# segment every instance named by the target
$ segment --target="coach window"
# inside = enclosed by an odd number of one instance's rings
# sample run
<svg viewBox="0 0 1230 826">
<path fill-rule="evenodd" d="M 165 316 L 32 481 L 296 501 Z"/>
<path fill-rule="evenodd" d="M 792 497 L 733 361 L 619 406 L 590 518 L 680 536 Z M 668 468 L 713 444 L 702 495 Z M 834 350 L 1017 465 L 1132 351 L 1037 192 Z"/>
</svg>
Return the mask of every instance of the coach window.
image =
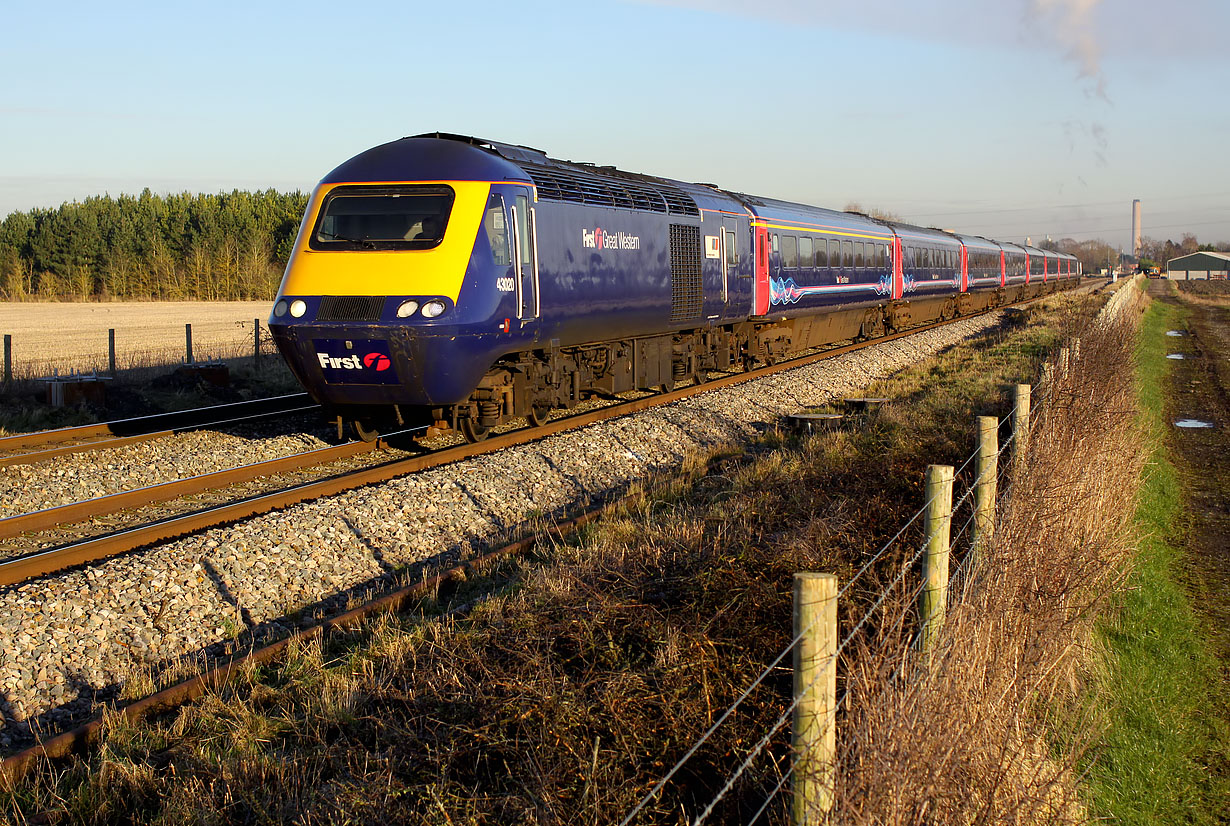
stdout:
<svg viewBox="0 0 1230 826">
<path fill-rule="evenodd" d="M 880 261 L 879 265 L 881 270 L 886 271 L 890 268 L 889 262 L 890 258 L 889 247 L 886 245 L 880 245 Z"/>
<path fill-rule="evenodd" d="M 739 256 L 736 243 L 736 233 L 732 230 L 725 230 L 725 236 L 726 258 L 727 266 L 737 270 L 739 263 Z"/>
<path fill-rule="evenodd" d="M 814 259 L 816 268 L 826 268 L 828 265 L 828 240 L 823 238 L 816 239 Z"/>
<path fill-rule="evenodd" d="M 507 228 L 503 200 L 501 195 L 497 193 L 492 193 L 489 198 L 483 225 L 492 252 L 493 262 L 496 266 L 505 267 L 511 263 Z"/>
<path fill-rule="evenodd" d="M 793 236 L 782 236 L 782 267 L 792 269 L 798 267 L 798 252 L 797 237 Z"/>
<path fill-rule="evenodd" d="M 842 266 L 845 268 L 853 268 L 853 242 L 848 240 L 842 240 Z"/>
<path fill-rule="evenodd" d="M 813 265 L 813 239 L 809 237 L 799 237 L 799 264 L 801 268 L 807 269 L 811 269 Z"/>
</svg>

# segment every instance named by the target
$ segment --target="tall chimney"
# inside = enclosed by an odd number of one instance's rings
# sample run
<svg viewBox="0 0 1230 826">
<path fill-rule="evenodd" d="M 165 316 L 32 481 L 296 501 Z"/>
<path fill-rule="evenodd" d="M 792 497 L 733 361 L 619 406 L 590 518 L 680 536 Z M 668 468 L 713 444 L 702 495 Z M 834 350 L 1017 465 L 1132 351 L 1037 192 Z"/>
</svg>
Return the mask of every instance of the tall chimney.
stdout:
<svg viewBox="0 0 1230 826">
<path fill-rule="evenodd" d="M 1141 203 L 1140 199 L 1134 199 L 1132 203 L 1132 253 L 1134 257 L 1138 257 L 1140 253 L 1141 243 Z"/>
</svg>

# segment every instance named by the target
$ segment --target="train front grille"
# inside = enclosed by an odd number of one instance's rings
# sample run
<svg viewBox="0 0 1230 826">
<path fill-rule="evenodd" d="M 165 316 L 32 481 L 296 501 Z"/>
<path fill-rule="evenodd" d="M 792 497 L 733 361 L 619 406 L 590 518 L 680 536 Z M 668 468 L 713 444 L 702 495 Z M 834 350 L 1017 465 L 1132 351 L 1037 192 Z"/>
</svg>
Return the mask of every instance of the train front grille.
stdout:
<svg viewBox="0 0 1230 826">
<path fill-rule="evenodd" d="M 317 322 L 379 322 L 386 297 L 373 296 L 323 296 L 316 318 Z"/>
</svg>

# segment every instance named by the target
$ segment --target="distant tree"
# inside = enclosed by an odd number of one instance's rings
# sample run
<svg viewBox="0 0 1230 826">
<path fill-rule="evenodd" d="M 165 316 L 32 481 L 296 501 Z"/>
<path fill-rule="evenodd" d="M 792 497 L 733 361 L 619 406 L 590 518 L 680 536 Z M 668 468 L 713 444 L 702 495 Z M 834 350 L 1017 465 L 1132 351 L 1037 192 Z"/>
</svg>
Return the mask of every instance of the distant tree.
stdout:
<svg viewBox="0 0 1230 826">
<path fill-rule="evenodd" d="M 10 214 L 0 225 L 0 295 L 11 300 L 34 294 L 46 297 L 187 298 L 214 300 L 273 297 L 308 200 L 304 193 L 250 192 L 156 195 L 147 189 L 138 195 L 102 196 L 62 205 L 56 209 L 38 209 Z"/>
<path fill-rule="evenodd" d="M 1180 254 L 1185 255 L 1198 251 L 1199 245 L 1195 234 L 1187 233 L 1182 235 L 1179 247 L 1181 251 Z"/>
<path fill-rule="evenodd" d="M 872 218 L 885 221 L 901 223 L 906 222 L 900 215 L 874 207 L 865 209 L 858 201 L 852 201 L 846 204 L 844 211 L 866 215 Z"/>
<path fill-rule="evenodd" d="M 1097 272 L 1102 269 L 1111 267 L 1118 259 L 1118 254 L 1117 250 L 1101 240 L 1077 241 L 1070 238 L 1063 238 L 1058 243 L 1058 250 L 1073 255 L 1080 261 L 1083 271 L 1088 272 Z"/>
</svg>

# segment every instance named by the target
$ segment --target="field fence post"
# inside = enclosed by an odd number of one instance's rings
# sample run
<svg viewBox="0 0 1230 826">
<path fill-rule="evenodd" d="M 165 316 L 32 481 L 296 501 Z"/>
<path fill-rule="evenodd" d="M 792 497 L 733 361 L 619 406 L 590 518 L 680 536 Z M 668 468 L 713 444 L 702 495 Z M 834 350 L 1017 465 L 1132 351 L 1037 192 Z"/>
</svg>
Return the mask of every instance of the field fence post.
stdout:
<svg viewBox="0 0 1230 826">
<path fill-rule="evenodd" d="M 190 322 L 185 324 L 186 340 L 186 363 L 190 365 L 194 363 L 192 340 L 192 331 Z"/>
<path fill-rule="evenodd" d="M 12 334 L 4 334 L 4 374 L 3 378 L 6 385 L 12 382 Z"/>
<path fill-rule="evenodd" d="M 793 777 L 793 826 L 824 823 L 833 804 L 836 751 L 835 713 L 836 709 L 836 670 L 838 578 L 834 574 L 808 573 L 794 574 L 794 637 L 799 640 L 793 651 L 795 709 L 793 713 L 792 748 L 797 760 Z"/>
<path fill-rule="evenodd" d="M 1013 457 L 1013 467 L 1017 472 L 1023 466 L 1028 447 L 1030 423 L 1031 386 L 1027 384 L 1016 384 L 1013 390 L 1014 407 L 1012 417 Z"/>
<path fill-rule="evenodd" d="M 254 321 L 254 368 L 259 372 L 261 364 L 261 343 L 260 339 L 261 333 L 261 321 L 257 317 Z"/>
<path fill-rule="evenodd" d="M 923 571 L 924 584 L 919 596 L 918 610 L 922 627 L 920 639 L 921 651 L 930 651 L 943 625 L 946 611 L 949 576 L 949 557 L 954 469 L 951 465 L 930 465 L 927 470 L 926 493 L 927 501 L 925 519 L 927 537 Z"/>
<path fill-rule="evenodd" d="M 108 329 L 108 374 L 114 378 L 117 372 L 116 353 L 116 332 L 114 328 Z"/>
<path fill-rule="evenodd" d="M 998 463 L 998 418 L 993 416 L 978 418 L 978 447 L 976 471 L 978 481 L 975 490 L 975 520 L 971 562 L 983 553 L 993 535 L 996 510 Z"/>
</svg>

